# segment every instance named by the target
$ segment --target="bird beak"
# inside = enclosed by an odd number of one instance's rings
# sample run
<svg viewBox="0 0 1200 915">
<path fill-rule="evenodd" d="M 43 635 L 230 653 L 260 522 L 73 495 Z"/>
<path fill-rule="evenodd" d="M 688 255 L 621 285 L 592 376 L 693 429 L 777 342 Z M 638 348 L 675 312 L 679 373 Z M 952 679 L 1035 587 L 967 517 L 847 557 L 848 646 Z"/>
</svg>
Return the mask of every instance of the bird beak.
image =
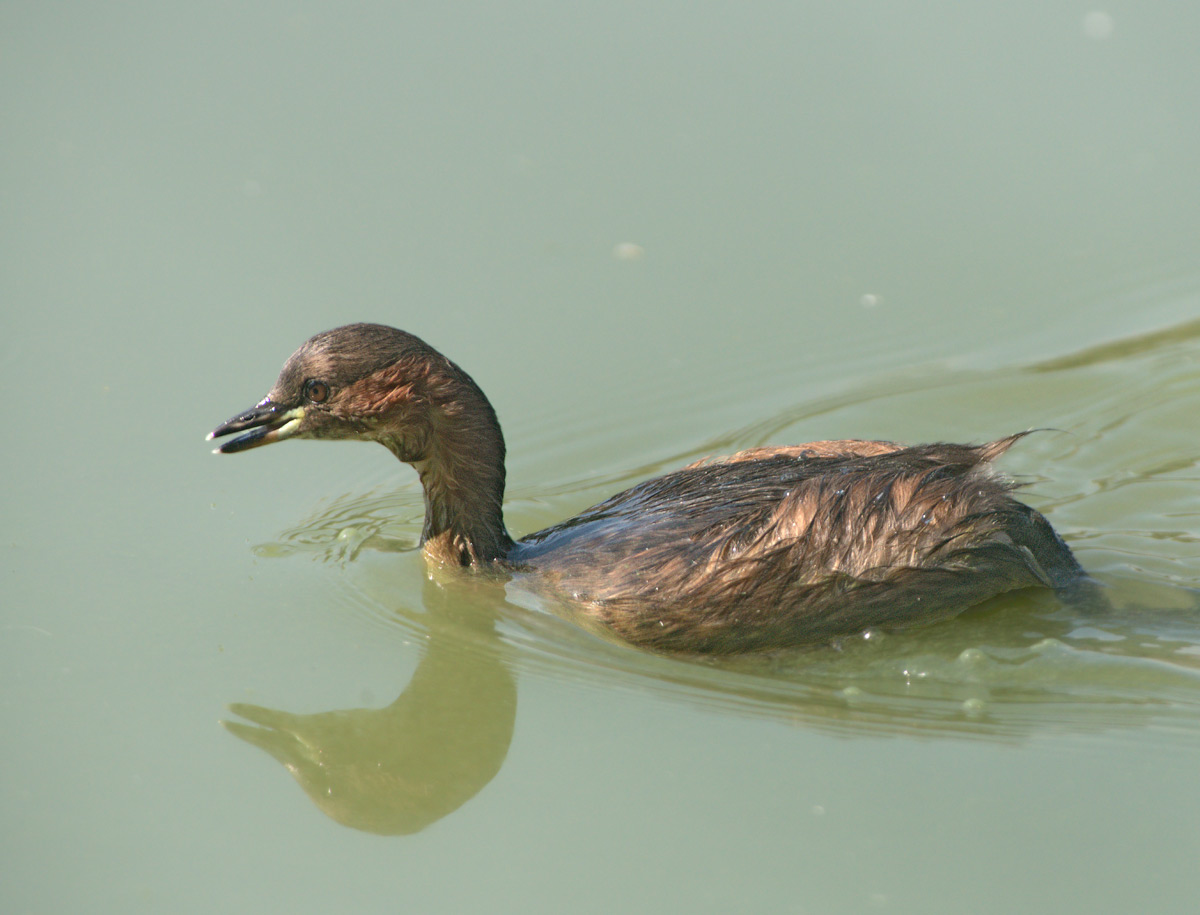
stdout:
<svg viewBox="0 0 1200 915">
<path fill-rule="evenodd" d="M 245 433 L 223 443 L 214 453 L 235 453 L 286 439 L 298 434 L 305 410 L 303 406 L 286 408 L 272 402 L 268 397 L 254 407 L 234 417 L 217 427 L 207 436 L 209 440 L 239 432 Z"/>
</svg>

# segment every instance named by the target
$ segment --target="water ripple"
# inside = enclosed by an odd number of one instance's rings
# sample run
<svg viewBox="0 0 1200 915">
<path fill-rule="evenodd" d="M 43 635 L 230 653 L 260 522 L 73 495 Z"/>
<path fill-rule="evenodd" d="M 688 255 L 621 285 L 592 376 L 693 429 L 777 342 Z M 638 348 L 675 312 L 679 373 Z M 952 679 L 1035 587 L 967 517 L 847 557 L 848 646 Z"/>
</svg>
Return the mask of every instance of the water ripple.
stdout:
<svg viewBox="0 0 1200 915">
<path fill-rule="evenodd" d="M 576 627 L 516 581 L 506 589 L 475 580 L 453 587 L 457 609 L 494 618 L 507 663 L 522 676 L 596 689 L 628 691 L 727 713 L 759 716 L 852 734 L 899 733 L 1021 739 L 1044 732 L 1168 726 L 1192 741 L 1200 737 L 1200 573 L 1195 548 L 1200 532 L 1195 416 L 1200 415 L 1200 320 L 1187 322 L 1030 364 L 971 372 L 933 364 L 892 377 L 870 379 L 834 395 L 809 401 L 699 443 L 681 443 L 670 456 L 594 468 L 587 458 L 593 443 L 583 436 L 569 445 L 577 454 L 561 477 L 513 488 L 506 506 L 514 530 L 530 530 L 551 523 L 620 488 L 703 455 L 770 443 L 820 438 L 856 427 L 858 434 L 899 438 L 888 425 L 944 439 L 935 426 L 978 428 L 983 439 L 1035 424 L 1067 430 L 1030 437 L 1004 459 L 1004 468 L 1026 484 L 1026 498 L 1053 518 L 1088 566 L 1111 584 L 1117 609 L 1108 619 L 1073 618 L 1046 595 L 1011 595 L 948 622 L 895 634 L 873 632 L 838 644 L 764 658 L 723 660 L 660 657 L 602 640 Z M 415 482 L 400 490 L 376 490 L 337 498 L 256 552 L 263 557 L 307 556 L 345 568 L 345 610 L 407 641 L 429 638 L 429 578 L 417 548 L 424 504 Z"/>
</svg>

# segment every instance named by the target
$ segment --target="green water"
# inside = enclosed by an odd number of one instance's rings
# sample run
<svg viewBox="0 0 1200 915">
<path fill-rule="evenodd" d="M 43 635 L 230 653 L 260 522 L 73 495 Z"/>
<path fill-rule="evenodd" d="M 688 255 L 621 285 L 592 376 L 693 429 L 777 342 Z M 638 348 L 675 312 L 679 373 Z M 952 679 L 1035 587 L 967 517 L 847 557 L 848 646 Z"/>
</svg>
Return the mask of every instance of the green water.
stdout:
<svg viewBox="0 0 1200 915">
<path fill-rule="evenodd" d="M 0 576 L 1 908 L 6 912 L 412 911 L 1191 912 L 1200 893 L 1200 469 L 1200 120 L 1199 9 L 1160 1 L 1104 10 L 1069 4 L 503 5 L 54 5 L 13 2 L 0 7 L 0 288 L 4 437 Z M 1112 592 L 1114 613 L 1085 619 L 1039 594 L 1009 596 L 936 626 L 845 641 L 765 662 L 685 663 L 602 642 L 549 613 L 534 595 L 428 572 L 416 547 L 423 509 L 414 474 L 376 446 L 295 442 L 234 457 L 211 456 L 203 434 L 264 395 L 285 357 L 311 333 L 353 320 L 383 321 L 417 333 L 467 368 L 496 404 L 509 444 L 508 526 L 518 535 L 551 524 L 636 481 L 703 456 L 763 444 L 843 437 L 980 441 L 1036 427 L 1001 463 Z"/>
</svg>

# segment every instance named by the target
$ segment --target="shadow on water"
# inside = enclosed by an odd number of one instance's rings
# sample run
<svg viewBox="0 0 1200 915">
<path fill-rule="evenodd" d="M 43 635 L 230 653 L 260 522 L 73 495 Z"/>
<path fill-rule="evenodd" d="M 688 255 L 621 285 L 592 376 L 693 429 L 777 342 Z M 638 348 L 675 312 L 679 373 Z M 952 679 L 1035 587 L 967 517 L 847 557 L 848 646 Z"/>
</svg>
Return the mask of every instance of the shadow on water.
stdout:
<svg viewBox="0 0 1200 915">
<path fill-rule="evenodd" d="M 402 641 L 412 637 L 426 646 L 415 675 L 390 706 L 299 715 L 239 703 L 231 709 L 246 722 L 226 722 L 230 732 L 269 753 L 289 770 L 321 811 L 342 824 L 378 834 L 411 834 L 451 813 L 477 794 L 500 771 L 513 733 L 518 678 L 568 682 L 608 692 L 631 692 L 712 712 L 752 716 L 850 737 L 887 736 L 1017 742 L 1044 734 L 1168 728 L 1183 742 L 1200 742 L 1200 598 L 1194 549 L 1200 525 L 1194 502 L 1180 505 L 1178 495 L 1194 489 L 1196 457 L 1189 430 L 1153 451 L 1141 448 L 1113 458 L 1126 437 L 1144 438 L 1147 410 L 1192 410 L 1200 396 L 1200 375 L 1194 367 L 1200 323 L 1191 323 L 1030 366 L 959 377 L 959 383 L 1014 389 L 1019 400 L 1029 378 L 1057 373 L 1066 385 L 1062 409 L 1070 411 L 1073 396 L 1088 404 L 1064 449 L 1091 438 L 1093 461 L 1068 488 L 1091 491 L 1091 502 L 1070 493 L 1043 508 L 1064 513 L 1141 484 L 1169 485 L 1137 520 L 1110 510 L 1107 528 L 1085 518 L 1073 540 L 1107 586 L 1112 608 L 1091 614 L 1059 605 L 1051 595 L 1031 592 L 1003 596 L 951 620 L 894 633 L 872 631 L 837 643 L 770 656 L 717 661 L 658 656 L 610 642 L 584 631 L 517 578 L 506 583 L 453 574 L 426 580 L 418 607 L 396 606 L 394 598 L 369 595 L 398 593 L 392 573 L 412 575 L 412 564 L 392 561 L 415 550 L 421 522 L 420 494 L 414 487 L 341 499 L 258 553 L 266 557 L 306 554 L 351 567 L 350 588 L 377 573 L 384 578 L 362 590 L 360 605 Z M 878 396 L 879 385 L 838 400 L 806 405 L 725 440 L 707 443 L 716 451 L 787 439 L 789 428 Z M 1165 406 L 1150 400 L 1138 377 L 1136 361 L 1175 358 L 1179 370 L 1165 380 L 1181 394 Z M 887 396 L 930 395 L 936 380 L 915 378 L 910 386 L 889 385 Z M 1097 377 L 1071 373 L 1105 372 L 1115 361 L 1129 371 L 1102 390 Z M 359 563 L 365 551 L 382 562 Z M 1163 385 L 1162 373 L 1144 384 Z"/>
</svg>

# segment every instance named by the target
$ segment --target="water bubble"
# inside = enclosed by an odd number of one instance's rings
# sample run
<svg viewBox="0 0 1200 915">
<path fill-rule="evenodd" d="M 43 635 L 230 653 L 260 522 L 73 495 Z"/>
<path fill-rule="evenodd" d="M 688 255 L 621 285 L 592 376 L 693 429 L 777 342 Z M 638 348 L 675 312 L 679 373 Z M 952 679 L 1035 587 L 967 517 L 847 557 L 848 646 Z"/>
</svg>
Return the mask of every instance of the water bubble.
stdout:
<svg viewBox="0 0 1200 915">
<path fill-rule="evenodd" d="M 986 709 L 986 704 L 984 700 L 976 697 L 972 697 L 963 701 L 962 706 L 963 712 L 968 716 L 974 718 L 982 716 Z"/>
<path fill-rule="evenodd" d="M 1114 27 L 1113 17 L 1105 11 L 1094 10 L 1089 12 L 1084 16 L 1082 26 L 1084 34 L 1087 38 L 1098 41 L 1108 39 L 1112 34 Z"/>
</svg>

